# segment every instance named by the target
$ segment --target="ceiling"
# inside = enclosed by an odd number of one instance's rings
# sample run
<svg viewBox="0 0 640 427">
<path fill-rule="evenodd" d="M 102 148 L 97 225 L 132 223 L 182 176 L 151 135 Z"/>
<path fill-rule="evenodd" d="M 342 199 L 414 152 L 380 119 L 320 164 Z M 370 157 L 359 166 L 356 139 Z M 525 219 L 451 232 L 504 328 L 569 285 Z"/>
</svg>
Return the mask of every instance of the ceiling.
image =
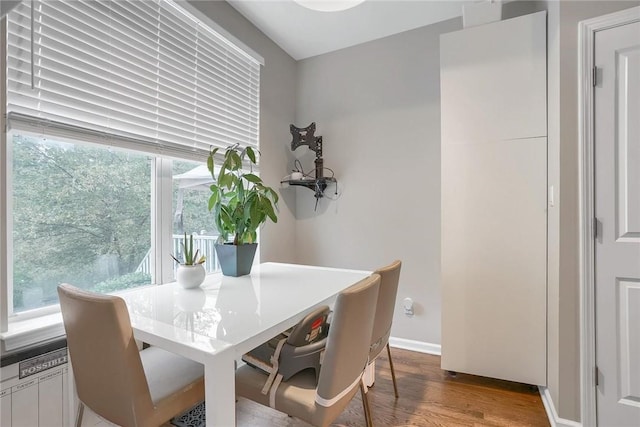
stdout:
<svg viewBox="0 0 640 427">
<path fill-rule="evenodd" d="M 367 0 L 353 8 L 337 12 L 324 12 L 310 10 L 291 0 L 227 0 L 230 4 L 296 60 L 307 58 L 442 21 L 462 15 L 462 5 L 472 1 L 456 0 Z"/>
</svg>

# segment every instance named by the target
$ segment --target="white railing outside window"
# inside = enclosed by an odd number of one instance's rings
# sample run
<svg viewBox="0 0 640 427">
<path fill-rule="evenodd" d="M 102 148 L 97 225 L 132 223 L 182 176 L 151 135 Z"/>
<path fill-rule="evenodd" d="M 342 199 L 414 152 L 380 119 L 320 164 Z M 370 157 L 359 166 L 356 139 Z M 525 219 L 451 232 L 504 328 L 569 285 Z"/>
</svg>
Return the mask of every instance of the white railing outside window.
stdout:
<svg viewBox="0 0 640 427">
<path fill-rule="evenodd" d="M 207 258 L 204 264 L 205 270 L 209 273 L 220 271 L 220 266 L 216 254 L 214 245 L 218 238 L 218 236 L 201 235 L 193 234 L 194 250 L 198 250 L 198 256 L 204 255 Z M 151 248 L 147 253 L 136 269 L 136 272 L 147 274 L 151 274 Z M 184 235 L 173 235 L 173 254 L 180 260 L 182 256 L 182 249 L 181 244 L 183 241 Z M 177 270 L 177 262 L 174 266 L 174 275 Z"/>
</svg>

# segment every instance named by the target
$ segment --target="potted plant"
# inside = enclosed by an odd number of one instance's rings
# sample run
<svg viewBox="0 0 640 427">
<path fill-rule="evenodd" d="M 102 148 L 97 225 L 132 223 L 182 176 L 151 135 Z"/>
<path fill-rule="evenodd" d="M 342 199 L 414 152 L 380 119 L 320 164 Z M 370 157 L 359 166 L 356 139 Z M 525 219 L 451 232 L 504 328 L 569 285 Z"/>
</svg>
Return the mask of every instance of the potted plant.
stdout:
<svg viewBox="0 0 640 427">
<path fill-rule="evenodd" d="M 171 257 L 179 264 L 176 274 L 176 281 L 185 289 L 195 288 L 201 285 L 204 280 L 206 273 L 203 264 L 207 258 L 204 256 L 197 257 L 199 250 L 193 251 L 193 235 L 190 235 L 188 239 L 185 232 L 183 242 L 181 242 L 182 250 L 182 256 L 183 260 L 182 262 L 172 254 Z"/>
<path fill-rule="evenodd" d="M 256 163 L 256 152 L 251 147 L 241 148 L 238 143 L 227 148 L 216 177 L 214 161 L 218 148 L 211 149 L 207 165 L 214 181 L 210 187 L 211 191 L 208 207 L 213 214 L 215 224 L 220 234 L 215 249 L 224 275 L 237 277 L 250 273 L 257 246 L 256 240 L 258 227 L 269 219 L 275 223 L 277 219 L 276 211 L 278 199 L 278 195 L 272 188 L 265 186 L 261 178 L 253 173 L 253 167 Z M 249 166 L 249 172 L 242 166 Z"/>
</svg>

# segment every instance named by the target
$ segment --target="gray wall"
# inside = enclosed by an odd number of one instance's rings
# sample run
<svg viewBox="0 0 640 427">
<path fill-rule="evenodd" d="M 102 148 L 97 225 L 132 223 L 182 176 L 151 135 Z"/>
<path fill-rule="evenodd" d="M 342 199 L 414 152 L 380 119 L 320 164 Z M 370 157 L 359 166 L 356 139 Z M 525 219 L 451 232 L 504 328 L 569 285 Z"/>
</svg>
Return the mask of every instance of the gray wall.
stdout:
<svg viewBox="0 0 640 427">
<path fill-rule="evenodd" d="M 440 149 L 439 34 L 461 29 L 461 19 L 455 19 L 305 60 L 299 62 L 296 119 L 298 127 L 317 121 L 318 134 L 323 136 L 325 166 L 334 169 L 338 182 L 338 198 L 334 201 L 323 199 L 315 212 L 313 193 L 305 189 L 297 189 L 296 249 L 298 262 L 338 267 L 374 269 L 400 258 L 403 262 L 398 301 L 410 296 L 415 302 L 415 315 L 409 319 L 397 305 L 392 336 L 430 343 L 440 344 Z M 311 168 L 312 157 L 299 148 L 304 168 Z M 327 191 L 328 196 L 335 197 L 332 191 Z"/>
<path fill-rule="evenodd" d="M 259 54 L 264 58 L 265 64 L 261 69 L 260 118 L 259 139 L 261 155 L 260 173 L 266 184 L 279 191 L 280 180 L 286 174 L 290 139 L 289 124 L 294 122 L 295 114 L 295 84 L 297 73 L 297 66 L 294 60 L 241 15 L 225 1 L 210 1 L 190 0 L 191 4 L 204 13 L 215 22 Z M 291 262 L 295 261 L 295 225 L 294 210 L 287 208 L 295 205 L 290 194 L 284 194 L 284 199 L 280 204 L 278 224 L 268 223 L 261 229 L 259 250 L 261 261 Z"/>
<path fill-rule="evenodd" d="M 21 0 L 2 0 L 0 3 L 0 17 L 4 17 L 9 11 L 19 4 L 20 4 Z"/>
</svg>

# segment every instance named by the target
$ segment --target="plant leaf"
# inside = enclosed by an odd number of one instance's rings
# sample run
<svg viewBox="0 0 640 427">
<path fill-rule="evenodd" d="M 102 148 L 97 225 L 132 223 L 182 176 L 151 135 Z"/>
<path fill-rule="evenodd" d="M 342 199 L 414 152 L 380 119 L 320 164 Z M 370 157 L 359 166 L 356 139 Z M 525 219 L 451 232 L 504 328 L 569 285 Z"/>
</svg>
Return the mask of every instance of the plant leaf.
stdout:
<svg viewBox="0 0 640 427">
<path fill-rule="evenodd" d="M 251 173 L 247 173 L 247 174 L 242 175 L 243 178 L 252 183 L 257 184 L 262 183 L 262 182 L 261 178 L 256 175 Z"/>
<path fill-rule="evenodd" d="M 277 204 L 279 199 L 277 192 L 270 188 L 267 188 L 268 192 L 271 194 L 271 198 L 273 199 L 274 204 Z"/>
<path fill-rule="evenodd" d="M 236 151 L 232 151 L 229 157 L 231 161 L 232 166 L 231 170 L 236 170 L 240 169 L 242 165 L 242 161 L 240 156 L 239 155 Z"/>
<path fill-rule="evenodd" d="M 246 147 L 246 153 L 249 158 L 253 164 L 256 164 L 256 158 L 254 150 L 250 147 Z"/>
<path fill-rule="evenodd" d="M 239 180 L 237 184 L 238 191 L 237 189 L 238 197 L 239 201 L 241 202 L 244 200 L 245 196 L 245 191 L 244 187 L 243 182 L 242 180 Z"/>
<path fill-rule="evenodd" d="M 275 223 L 277 223 L 277 217 L 274 211 L 272 204 L 270 200 L 264 197 L 262 206 L 264 211 L 269 218 Z"/>
<path fill-rule="evenodd" d="M 216 187 L 216 191 L 213 191 L 209 199 L 208 206 L 209 211 L 211 211 L 218 201 L 219 197 L 219 193 Z"/>
<path fill-rule="evenodd" d="M 229 189 L 233 188 L 232 187 L 233 181 L 233 175 L 230 173 L 224 172 L 226 173 L 222 174 L 222 169 L 220 175 L 219 173 L 218 183 L 221 187 L 225 187 Z"/>
<path fill-rule="evenodd" d="M 210 172 L 213 179 L 215 180 L 215 176 L 214 171 L 215 173 L 214 164 L 214 156 L 218 149 L 219 148 L 215 148 L 215 149 L 211 151 L 207 160 L 207 167 Z"/>
</svg>

